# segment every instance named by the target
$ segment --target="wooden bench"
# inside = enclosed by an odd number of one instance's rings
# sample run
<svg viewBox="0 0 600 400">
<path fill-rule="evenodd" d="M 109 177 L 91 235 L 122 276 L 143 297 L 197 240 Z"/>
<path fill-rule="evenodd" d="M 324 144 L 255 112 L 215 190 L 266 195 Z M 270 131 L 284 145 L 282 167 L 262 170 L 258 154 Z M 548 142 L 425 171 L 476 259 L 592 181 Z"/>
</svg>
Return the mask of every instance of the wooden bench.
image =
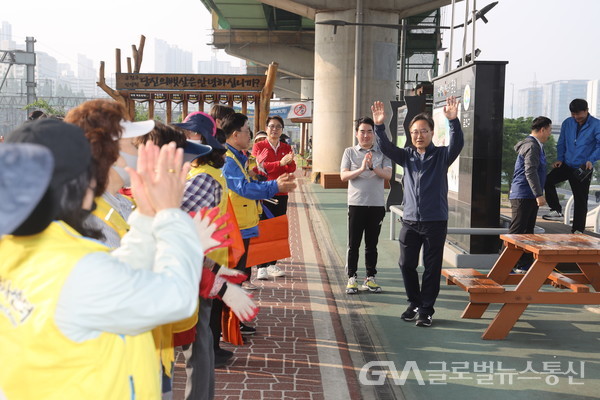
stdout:
<svg viewBox="0 0 600 400">
<path fill-rule="evenodd" d="M 505 293 L 505 288 L 483 274 L 474 269 L 462 268 L 457 268 L 455 269 L 443 269 L 442 273 L 447 279 L 446 283 L 450 285 L 454 284 L 458 286 L 469 293 Z"/>
<path fill-rule="evenodd" d="M 578 282 L 571 278 L 557 272 L 553 272 L 547 277 L 552 283 L 553 286 L 560 288 L 568 288 L 572 290 L 577 293 L 590 293 L 590 288 L 586 285 L 582 283 Z"/>
<path fill-rule="evenodd" d="M 340 173 L 321 173 L 320 182 L 322 187 L 326 189 L 347 188 L 348 186 L 348 181 L 342 181 L 340 177 Z"/>
</svg>

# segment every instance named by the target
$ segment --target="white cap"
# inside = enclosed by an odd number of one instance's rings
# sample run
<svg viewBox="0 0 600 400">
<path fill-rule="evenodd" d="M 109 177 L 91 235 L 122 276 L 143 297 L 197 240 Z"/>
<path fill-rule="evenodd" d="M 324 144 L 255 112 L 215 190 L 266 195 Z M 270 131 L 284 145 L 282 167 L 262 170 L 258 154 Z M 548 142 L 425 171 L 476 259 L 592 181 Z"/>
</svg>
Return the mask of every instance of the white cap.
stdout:
<svg viewBox="0 0 600 400">
<path fill-rule="evenodd" d="M 148 133 L 154 129 L 155 125 L 154 120 L 150 120 L 133 122 L 129 121 L 121 120 L 120 125 L 123 130 L 121 138 L 133 138 L 144 135 Z"/>
</svg>

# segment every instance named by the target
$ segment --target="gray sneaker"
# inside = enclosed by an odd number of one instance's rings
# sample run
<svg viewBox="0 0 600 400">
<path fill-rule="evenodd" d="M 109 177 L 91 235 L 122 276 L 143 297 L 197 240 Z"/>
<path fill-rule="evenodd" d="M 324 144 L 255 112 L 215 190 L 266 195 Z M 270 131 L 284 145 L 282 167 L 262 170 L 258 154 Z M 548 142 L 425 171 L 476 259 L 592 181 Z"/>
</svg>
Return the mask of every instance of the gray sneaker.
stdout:
<svg viewBox="0 0 600 400">
<path fill-rule="evenodd" d="M 563 221 L 564 219 L 564 215 L 560 212 L 555 210 L 551 210 L 548 214 L 543 215 L 542 217 L 544 220 L 555 221 Z"/>
</svg>

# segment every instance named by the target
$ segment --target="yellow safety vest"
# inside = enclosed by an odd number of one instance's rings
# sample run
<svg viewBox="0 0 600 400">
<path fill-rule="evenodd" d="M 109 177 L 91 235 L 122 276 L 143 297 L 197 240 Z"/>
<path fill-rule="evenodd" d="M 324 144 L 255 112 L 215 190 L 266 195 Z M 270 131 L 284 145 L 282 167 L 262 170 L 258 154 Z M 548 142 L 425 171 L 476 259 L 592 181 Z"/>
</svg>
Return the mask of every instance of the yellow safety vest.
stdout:
<svg viewBox="0 0 600 400">
<path fill-rule="evenodd" d="M 219 216 L 224 215 L 227 211 L 228 189 L 226 180 L 222 173 L 222 170 L 213 167 L 207 164 L 194 167 L 188 172 L 187 179 L 190 180 L 201 173 L 205 173 L 207 174 L 217 181 L 217 182 L 222 188 L 223 192 L 220 201 L 218 205 L 219 209 Z M 206 256 L 220 265 L 227 266 L 228 260 L 228 248 L 220 248 L 210 252 Z"/>
<path fill-rule="evenodd" d="M 246 198 L 239 195 L 232 190 L 229 190 L 229 196 L 231 200 L 237 220 L 240 229 L 248 229 L 257 226 L 259 222 L 259 215 L 261 212 L 260 206 L 258 205 L 257 201 Z M 226 153 L 226 156 L 234 160 L 244 175 L 247 182 L 250 182 L 250 178 L 247 171 L 241 164 L 235 155 L 228 149 Z"/>
<path fill-rule="evenodd" d="M 55 324 L 54 317 L 58 300 L 65 281 L 79 260 L 86 255 L 95 252 L 105 252 L 110 249 L 99 243 L 83 237 L 63 222 L 53 222 L 48 228 L 39 234 L 28 236 L 5 236 L 0 239 L 0 350 L 0 396 L 9 399 L 159 399 L 160 391 L 158 377 L 143 384 L 154 386 L 143 391 L 149 396 L 134 391 L 139 387 L 137 380 L 138 372 L 145 370 L 156 374 L 156 364 L 137 364 L 133 372 L 127 354 L 134 354 L 134 359 L 141 359 L 130 346 L 136 347 L 140 342 L 131 337 L 103 332 L 96 338 L 77 343 L 65 337 Z"/>
<path fill-rule="evenodd" d="M 133 337 L 128 336 L 127 340 L 133 342 L 127 349 L 143 349 L 144 351 L 136 350 L 129 353 L 129 361 L 134 371 L 136 371 L 136 366 L 151 363 L 157 366 L 156 370 L 151 371 L 151 375 L 135 376 L 136 385 L 135 389 L 138 396 L 144 395 L 148 388 L 152 389 L 155 385 L 146 383 L 160 378 L 161 374 L 160 365 L 162 364 L 166 373 L 171 377 L 171 371 L 174 360 L 173 333 L 187 330 L 194 326 L 197 322 L 197 312 L 193 316 L 178 322 L 171 324 L 166 324 L 155 328 L 151 331 L 140 334 Z M 96 197 L 96 208 L 93 213 L 103 222 L 118 233 L 121 238 L 129 231 L 130 227 L 123 217 L 102 197 Z M 137 370 L 138 375 L 143 371 Z M 142 370 L 147 372 L 150 370 Z"/>
<path fill-rule="evenodd" d="M 129 229 L 129 225 L 121 215 L 102 197 L 96 197 L 95 201 L 96 203 L 96 209 L 92 213 L 106 224 L 116 232 L 121 238 L 127 233 Z"/>
</svg>

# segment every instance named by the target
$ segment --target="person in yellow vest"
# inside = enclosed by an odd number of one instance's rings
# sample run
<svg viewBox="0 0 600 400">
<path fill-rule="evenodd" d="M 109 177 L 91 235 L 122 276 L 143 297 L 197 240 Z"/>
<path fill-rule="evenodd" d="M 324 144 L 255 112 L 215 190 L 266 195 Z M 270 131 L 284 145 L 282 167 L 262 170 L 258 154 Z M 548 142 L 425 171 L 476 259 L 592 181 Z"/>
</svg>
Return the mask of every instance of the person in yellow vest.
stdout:
<svg viewBox="0 0 600 400">
<path fill-rule="evenodd" d="M 243 152 L 250 147 L 251 136 L 247 116 L 240 113 L 235 113 L 224 118 L 222 122 L 222 129 L 226 138 L 226 159 L 222 170 L 229 189 L 229 194 L 243 239 L 245 250 L 245 254 L 240 259 L 235 268 L 245 273 L 247 277 L 244 288 L 252 290 L 257 288 L 249 280 L 251 273 L 251 269 L 246 267 L 246 259 L 250 238 L 258 236 L 258 228 L 259 216 L 261 212 L 259 200 L 272 198 L 276 193 L 286 193 L 295 189 L 296 185 L 292 174 L 283 174 L 275 180 L 269 181 L 255 181 L 250 178 L 247 167 L 248 158 Z M 241 324 L 242 333 L 255 333 L 255 328 Z"/>
<path fill-rule="evenodd" d="M 79 127 L 59 121 L 47 119 L 28 123 L 11 133 L 7 139 L 9 143 L 38 143 L 51 150 L 55 164 L 50 186 L 33 210 L 17 228 L 0 232 L 0 281 L 6 290 L 0 290 L 0 305 L 5 312 L 0 315 L 0 360 L 10 360 L 11 368 L 0 368 L 0 398 L 13 399 L 132 399 L 160 399 L 159 375 L 145 383 L 149 386 L 143 396 L 135 392 L 136 384 L 134 377 L 151 375 L 131 369 L 157 371 L 154 363 L 130 364 L 141 353 L 153 353 L 153 343 L 149 349 L 127 339 L 160 325 L 189 317 L 195 312 L 203 249 L 220 245 L 214 240 L 215 224 L 198 231 L 190 217 L 178 208 L 188 167 L 182 167 L 182 152 L 169 145 L 159 150 L 153 145 L 139 146 L 138 172 L 129 169 L 138 207 L 129 220 L 132 228 L 124 237 L 120 248 L 109 254 L 107 247 L 89 238 L 81 222 L 93 205 L 95 184 L 89 143 Z M 136 253 L 148 240 L 157 250 L 150 255 Z M 138 268 L 124 262 L 127 253 L 139 254 Z M 2 206 L 0 210 L 0 220 L 11 219 L 10 207 Z M 2 178 L 16 171 L 1 169 Z M 24 200 L 22 196 L 2 196 L 6 199 Z M 143 262 L 158 266 L 153 270 L 145 266 Z M 1 188 L 14 194 L 14 188 Z M 136 353 L 127 347 L 137 346 Z"/>
<path fill-rule="evenodd" d="M 181 346 L 186 360 L 186 369 L 187 377 L 185 395 L 185 400 L 211 399 L 214 395 L 214 368 L 222 367 L 232 357 L 233 353 L 220 347 L 221 331 L 222 333 L 221 316 L 224 302 L 238 314 L 235 310 L 249 301 L 249 297 L 241 296 L 236 303 L 224 297 L 211 299 L 205 298 L 200 298 L 200 308 L 198 316 L 198 324 L 191 340 Z M 217 139 L 217 132 L 216 125 L 211 116 L 202 112 L 195 112 L 188 115 L 182 123 L 174 125 L 199 135 L 203 143 L 209 144 L 212 148 L 212 153 L 197 158 L 192 161 L 192 167 L 188 175 L 181 207 L 186 212 L 197 212 L 203 207 L 218 207 L 220 216 L 227 212 L 228 196 L 227 185 L 221 171 L 224 161 L 225 148 Z M 205 267 L 213 267 L 224 269 L 228 266 L 228 249 L 220 248 L 208 254 L 205 260 Z M 228 288 L 234 286 L 228 283 Z"/>
<path fill-rule="evenodd" d="M 131 186 L 130 177 L 125 168 L 136 168 L 137 158 L 137 150 L 132 144 L 132 138 L 148 133 L 156 126 L 153 120 L 137 122 L 126 121 L 128 115 L 124 106 L 116 101 L 105 99 L 97 99 L 84 102 L 68 111 L 65 117 L 65 121 L 81 127 L 91 144 L 92 162 L 94 166 L 94 177 L 97 183 L 95 193 L 95 206 L 92 212 L 83 222 L 86 228 L 100 233 L 99 240 L 111 249 L 117 249 L 121 244 L 121 238 L 131 229 L 128 221 L 134 206 L 131 199 L 118 193 L 122 187 Z M 146 383 L 156 379 L 156 374 L 160 372 L 161 366 L 156 354 L 160 353 L 161 347 L 157 353 L 148 350 L 155 339 L 150 331 L 127 338 L 133 344 L 127 347 L 137 357 L 130 359 L 131 369 L 139 373 L 146 372 L 148 376 L 134 376 L 135 392 L 140 396 L 144 396 L 147 391 L 155 386 Z M 137 248 L 137 253 L 151 256 L 155 251 L 153 241 L 144 241 L 143 248 Z M 135 369 L 135 365 L 139 363 L 149 364 L 155 362 L 156 371 Z M 139 254 L 131 254 L 131 262 L 138 266 Z M 145 352 L 136 351 L 137 346 L 143 348 Z M 143 264 L 151 268 L 152 264 L 146 263 Z"/>
</svg>

